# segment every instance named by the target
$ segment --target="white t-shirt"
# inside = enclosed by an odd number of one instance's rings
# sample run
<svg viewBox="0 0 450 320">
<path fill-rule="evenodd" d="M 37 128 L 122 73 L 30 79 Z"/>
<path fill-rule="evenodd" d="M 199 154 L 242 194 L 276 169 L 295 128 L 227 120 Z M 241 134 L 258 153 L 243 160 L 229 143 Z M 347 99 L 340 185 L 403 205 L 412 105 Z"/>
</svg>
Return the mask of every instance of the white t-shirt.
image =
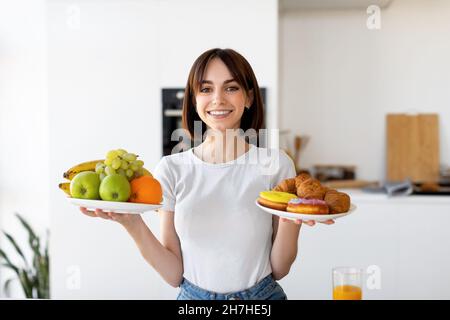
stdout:
<svg viewBox="0 0 450 320">
<path fill-rule="evenodd" d="M 192 149 L 179 153 L 163 157 L 154 170 L 154 176 L 161 184 L 163 191 L 163 206 L 160 210 L 173 211 L 175 228 L 180 240 L 184 270 L 184 278 L 201 288 L 218 293 L 226 293 L 244 290 L 252 286 L 272 272 L 270 262 L 270 254 L 272 246 L 272 216 L 258 208 L 255 203 L 260 191 L 270 190 L 284 179 L 296 176 L 295 167 L 291 158 L 282 150 L 261 148 L 251 145 L 249 151 L 233 161 L 219 164 L 212 164 L 203 161 L 194 154 Z"/>
</svg>

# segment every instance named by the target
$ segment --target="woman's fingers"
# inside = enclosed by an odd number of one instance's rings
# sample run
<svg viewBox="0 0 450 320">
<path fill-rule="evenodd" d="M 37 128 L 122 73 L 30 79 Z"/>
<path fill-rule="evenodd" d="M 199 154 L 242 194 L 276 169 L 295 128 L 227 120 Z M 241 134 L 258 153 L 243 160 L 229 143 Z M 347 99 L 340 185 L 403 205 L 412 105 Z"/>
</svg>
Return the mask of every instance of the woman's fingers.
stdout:
<svg viewBox="0 0 450 320">
<path fill-rule="evenodd" d="M 108 215 L 107 213 L 100 209 L 96 209 L 95 212 L 98 216 L 104 219 L 111 220 L 111 219 Z"/>
<path fill-rule="evenodd" d="M 280 217 L 280 221 L 283 222 L 287 222 L 291 223 L 300 224 L 302 223 L 302 220 L 298 219 L 292 220 L 294 219 L 289 219 L 282 217 Z"/>
<path fill-rule="evenodd" d="M 91 217 L 97 217 L 96 213 L 92 211 L 88 210 L 84 207 L 80 207 L 80 211 L 84 214 Z"/>
<path fill-rule="evenodd" d="M 335 221 L 331 219 L 328 220 L 319 222 L 325 224 L 330 225 L 335 223 Z"/>
<path fill-rule="evenodd" d="M 80 211 L 84 214 L 91 217 L 100 217 L 104 219 L 118 221 L 119 217 L 120 219 L 120 214 L 119 214 L 112 212 L 107 212 L 100 209 L 95 209 L 95 211 L 88 210 L 88 209 L 84 207 L 80 207 Z"/>
<path fill-rule="evenodd" d="M 307 224 L 309 226 L 314 226 L 315 225 L 315 221 L 311 220 L 306 220 L 308 221 L 303 221 L 303 223 Z"/>
<path fill-rule="evenodd" d="M 117 213 L 111 212 L 107 212 L 108 217 L 112 220 L 116 221 L 118 217 L 119 217 Z"/>
</svg>

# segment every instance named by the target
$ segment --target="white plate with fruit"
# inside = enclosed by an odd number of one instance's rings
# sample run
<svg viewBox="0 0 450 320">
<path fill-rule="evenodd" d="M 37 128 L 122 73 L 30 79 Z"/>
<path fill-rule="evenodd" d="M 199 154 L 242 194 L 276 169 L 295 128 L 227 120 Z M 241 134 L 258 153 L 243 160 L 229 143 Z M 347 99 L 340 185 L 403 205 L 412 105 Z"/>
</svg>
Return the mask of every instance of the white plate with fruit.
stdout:
<svg viewBox="0 0 450 320">
<path fill-rule="evenodd" d="M 73 204 L 81 207 L 85 207 L 91 210 L 96 208 L 111 212 L 120 213 L 134 213 L 138 214 L 149 211 L 156 210 L 162 206 L 162 189 L 158 180 L 154 178 L 150 172 L 143 167 L 144 162 L 137 159 L 137 155 L 122 149 L 116 149 L 108 152 L 105 160 L 96 160 L 84 162 L 76 165 L 67 170 L 62 176 L 70 181 L 59 184 L 59 188 L 63 190 L 68 196 L 68 201 Z"/>
<path fill-rule="evenodd" d="M 157 205 L 139 203 L 110 201 L 98 200 L 94 200 L 82 199 L 67 197 L 68 201 L 73 204 L 80 207 L 84 207 L 90 210 L 100 209 L 107 212 L 139 214 L 150 211 L 156 210 L 162 207 L 161 203 Z"/>
</svg>

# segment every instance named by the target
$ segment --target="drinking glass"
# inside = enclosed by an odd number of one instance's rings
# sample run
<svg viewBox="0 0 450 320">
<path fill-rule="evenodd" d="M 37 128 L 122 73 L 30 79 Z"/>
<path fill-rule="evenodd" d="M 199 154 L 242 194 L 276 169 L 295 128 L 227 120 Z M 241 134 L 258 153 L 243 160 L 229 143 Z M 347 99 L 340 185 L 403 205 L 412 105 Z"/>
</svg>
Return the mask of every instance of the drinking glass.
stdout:
<svg viewBox="0 0 450 320">
<path fill-rule="evenodd" d="M 333 297 L 334 300 L 362 300 L 362 276 L 363 274 L 361 269 L 354 267 L 337 267 L 332 270 Z"/>
</svg>

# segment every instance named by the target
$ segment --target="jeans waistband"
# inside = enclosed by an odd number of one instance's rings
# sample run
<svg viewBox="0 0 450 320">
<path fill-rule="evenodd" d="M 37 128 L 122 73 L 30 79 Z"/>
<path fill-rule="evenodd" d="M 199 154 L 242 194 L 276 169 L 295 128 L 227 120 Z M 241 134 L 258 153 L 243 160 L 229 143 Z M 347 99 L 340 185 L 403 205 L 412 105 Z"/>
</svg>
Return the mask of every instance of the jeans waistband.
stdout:
<svg viewBox="0 0 450 320">
<path fill-rule="evenodd" d="M 240 291 L 236 292 L 224 293 L 219 293 L 211 291 L 206 290 L 199 287 L 184 278 L 181 286 L 202 296 L 203 297 L 207 296 L 212 299 L 247 299 L 258 294 L 262 290 L 268 286 L 272 283 L 276 283 L 271 274 L 269 274 L 253 286 L 247 289 Z"/>
</svg>

